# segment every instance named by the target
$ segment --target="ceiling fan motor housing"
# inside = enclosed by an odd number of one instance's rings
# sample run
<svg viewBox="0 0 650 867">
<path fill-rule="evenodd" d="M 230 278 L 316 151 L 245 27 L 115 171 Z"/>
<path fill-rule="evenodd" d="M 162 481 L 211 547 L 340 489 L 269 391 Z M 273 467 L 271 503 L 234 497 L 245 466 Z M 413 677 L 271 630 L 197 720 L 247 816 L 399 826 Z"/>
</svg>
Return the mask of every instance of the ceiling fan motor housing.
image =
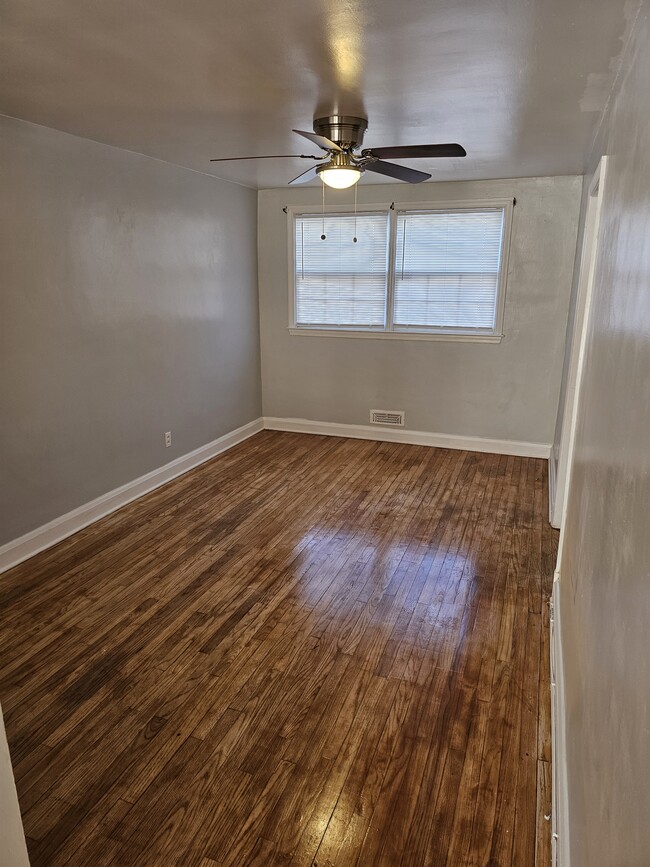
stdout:
<svg viewBox="0 0 650 867">
<path fill-rule="evenodd" d="M 335 115 L 328 117 L 318 118 L 313 121 L 313 129 L 316 134 L 324 136 L 347 150 L 356 149 L 362 144 L 364 135 L 368 126 L 367 119 L 353 116 L 346 116 Z"/>
</svg>

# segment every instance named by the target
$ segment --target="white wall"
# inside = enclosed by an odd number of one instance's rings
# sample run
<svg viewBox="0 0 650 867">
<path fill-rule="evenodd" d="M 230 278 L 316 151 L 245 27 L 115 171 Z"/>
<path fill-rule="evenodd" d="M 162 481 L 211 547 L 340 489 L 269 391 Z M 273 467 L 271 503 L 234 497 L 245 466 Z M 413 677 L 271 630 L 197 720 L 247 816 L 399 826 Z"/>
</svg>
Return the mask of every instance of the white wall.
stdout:
<svg viewBox="0 0 650 867">
<path fill-rule="evenodd" d="M 504 324 L 505 337 L 500 344 L 291 336 L 288 331 L 288 267 L 287 218 L 281 209 L 286 205 L 320 205 L 321 188 L 264 190 L 259 193 L 258 243 L 264 415 L 366 425 L 370 408 L 405 410 L 407 429 L 436 433 L 541 443 L 552 443 L 562 367 L 563 350 L 576 241 L 581 185 L 579 176 L 472 182 L 358 186 L 359 203 L 458 200 L 516 197 Z M 352 203 L 352 192 L 328 192 L 329 202 Z"/>
<path fill-rule="evenodd" d="M 0 417 L 0 544 L 13 539 L 258 417 L 261 411 L 258 306 L 256 271 L 256 193 L 251 190 L 142 156 L 16 120 L 0 117 L 2 152 L 0 163 Z M 163 432 L 172 431 L 173 447 L 164 448 Z"/>
<path fill-rule="evenodd" d="M 600 222 L 599 260 L 595 276 L 583 385 L 579 403 L 575 453 L 562 546 L 559 590 L 562 615 L 561 646 L 564 661 L 571 867 L 633 867 L 650 864 L 650 497 L 650 114 L 647 109 L 650 84 L 650 0 L 642 0 L 635 22 L 601 134 L 603 145 L 592 157 L 595 166 L 601 153 L 609 155 Z"/>
<path fill-rule="evenodd" d="M 554 464 L 554 475 L 557 475 L 560 456 L 560 446 L 563 429 L 565 403 L 568 384 L 570 359 L 575 321 L 578 285 L 580 277 L 580 266 L 585 227 L 587 196 L 590 176 L 583 178 L 583 183 L 576 250 L 570 300 L 567 321 L 564 356 L 561 381 L 558 402 L 558 411 L 554 431 L 551 458 Z"/>
<path fill-rule="evenodd" d="M 0 706 L 0 866 L 5 867 L 30 867 L 18 801 L 2 714 Z"/>
</svg>

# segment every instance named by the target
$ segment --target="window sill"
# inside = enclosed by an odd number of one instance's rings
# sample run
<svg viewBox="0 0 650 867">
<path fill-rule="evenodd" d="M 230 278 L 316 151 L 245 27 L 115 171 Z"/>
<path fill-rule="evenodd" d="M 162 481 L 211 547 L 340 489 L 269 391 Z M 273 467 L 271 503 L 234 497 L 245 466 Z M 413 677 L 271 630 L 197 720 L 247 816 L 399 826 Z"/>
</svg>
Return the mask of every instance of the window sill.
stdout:
<svg viewBox="0 0 650 867">
<path fill-rule="evenodd" d="M 293 336 L 298 336 L 340 338 L 354 338 L 392 340 L 405 340 L 455 342 L 500 343 L 503 338 L 503 334 L 483 334 L 440 332 L 396 331 L 379 331 L 344 329 L 321 329 L 288 327 L 289 333 Z"/>
</svg>

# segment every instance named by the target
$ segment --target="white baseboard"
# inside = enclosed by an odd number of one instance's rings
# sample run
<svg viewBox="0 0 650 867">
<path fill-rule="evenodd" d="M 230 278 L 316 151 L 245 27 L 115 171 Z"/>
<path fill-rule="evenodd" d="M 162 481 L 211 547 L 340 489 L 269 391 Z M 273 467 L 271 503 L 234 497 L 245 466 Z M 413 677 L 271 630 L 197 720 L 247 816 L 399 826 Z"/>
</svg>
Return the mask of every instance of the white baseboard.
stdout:
<svg viewBox="0 0 650 867">
<path fill-rule="evenodd" d="M 555 573 L 551 605 L 551 639 L 550 643 L 551 661 L 551 700 L 552 724 L 552 867 L 569 867 L 570 863 L 566 740 L 565 721 L 565 690 L 563 660 L 561 641 L 561 617 L 559 583 L 559 573 Z"/>
<path fill-rule="evenodd" d="M 549 458 L 551 445 L 544 444 L 440 434 L 418 431 L 394 430 L 366 425 L 353 425 L 297 419 L 265 417 L 253 421 L 161 467 L 95 499 L 0 547 L 0 569 L 1 573 L 59 542 L 94 522 L 239 443 L 263 429 L 286 431 L 393 442 L 529 457 Z"/>
<path fill-rule="evenodd" d="M 264 425 L 266 429 L 392 442 L 491 453 L 549 459 L 552 445 L 548 444 L 493 439 L 378 427 L 367 425 L 355 425 L 290 418 L 264 417 Z"/>
<path fill-rule="evenodd" d="M 0 573 L 52 546 L 94 522 L 216 456 L 264 429 L 263 419 L 259 418 L 175 460 L 95 499 L 0 547 Z"/>
<path fill-rule="evenodd" d="M 549 498 L 549 523 L 553 526 L 555 526 L 553 522 L 553 514 L 555 506 L 555 502 L 557 486 L 557 463 L 552 450 L 548 462 L 548 476 Z"/>
</svg>

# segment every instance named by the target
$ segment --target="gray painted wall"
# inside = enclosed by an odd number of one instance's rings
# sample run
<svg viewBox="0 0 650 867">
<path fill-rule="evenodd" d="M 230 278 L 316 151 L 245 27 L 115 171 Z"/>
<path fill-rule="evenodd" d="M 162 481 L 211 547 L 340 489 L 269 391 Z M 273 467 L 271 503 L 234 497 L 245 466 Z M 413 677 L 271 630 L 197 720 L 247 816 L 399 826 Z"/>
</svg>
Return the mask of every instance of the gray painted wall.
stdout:
<svg viewBox="0 0 650 867">
<path fill-rule="evenodd" d="M 599 257 L 595 278 L 583 384 L 579 404 L 575 454 L 562 547 L 560 594 L 562 627 L 561 632 L 565 677 L 571 867 L 618 867 L 650 864 L 650 637 L 650 259 L 650 114 L 647 109 L 650 78 L 650 0 L 642 0 L 606 122 L 603 151 L 609 156 L 601 213 Z"/>
<path fill-rule="evenodd" d="M 0 278 L 0 545 L 254 419 L 261 414 L 256 253 L 256 192 L 141 156 L 12 119 L 0 118 Z M 165 449 L 162 433 L 172 430 L 173 447 Z"/>
<path fill-rule="evenodd" d="M 259 269 L 264 415 L 367 425 L 369 408 L 405 409 L 407 429 L 530 442 L 552 443 L 563 361 L 564 341 L 576 243 L 581 187 L 579 176 L 475 182 L 359 186 L 359 204 L 375 202 L 442 201 L 516 196 L 504 325 L 505 339 L 499 344 L 291 336 L 288 331 L 288 267 L 287 220 L 281 209 L 287 204 L 320 206 L 320 188 L 266 190 L 259 193 Z M 352 192 L 328 193 L 330 202 L 351 203 Z"/>
</svg>

